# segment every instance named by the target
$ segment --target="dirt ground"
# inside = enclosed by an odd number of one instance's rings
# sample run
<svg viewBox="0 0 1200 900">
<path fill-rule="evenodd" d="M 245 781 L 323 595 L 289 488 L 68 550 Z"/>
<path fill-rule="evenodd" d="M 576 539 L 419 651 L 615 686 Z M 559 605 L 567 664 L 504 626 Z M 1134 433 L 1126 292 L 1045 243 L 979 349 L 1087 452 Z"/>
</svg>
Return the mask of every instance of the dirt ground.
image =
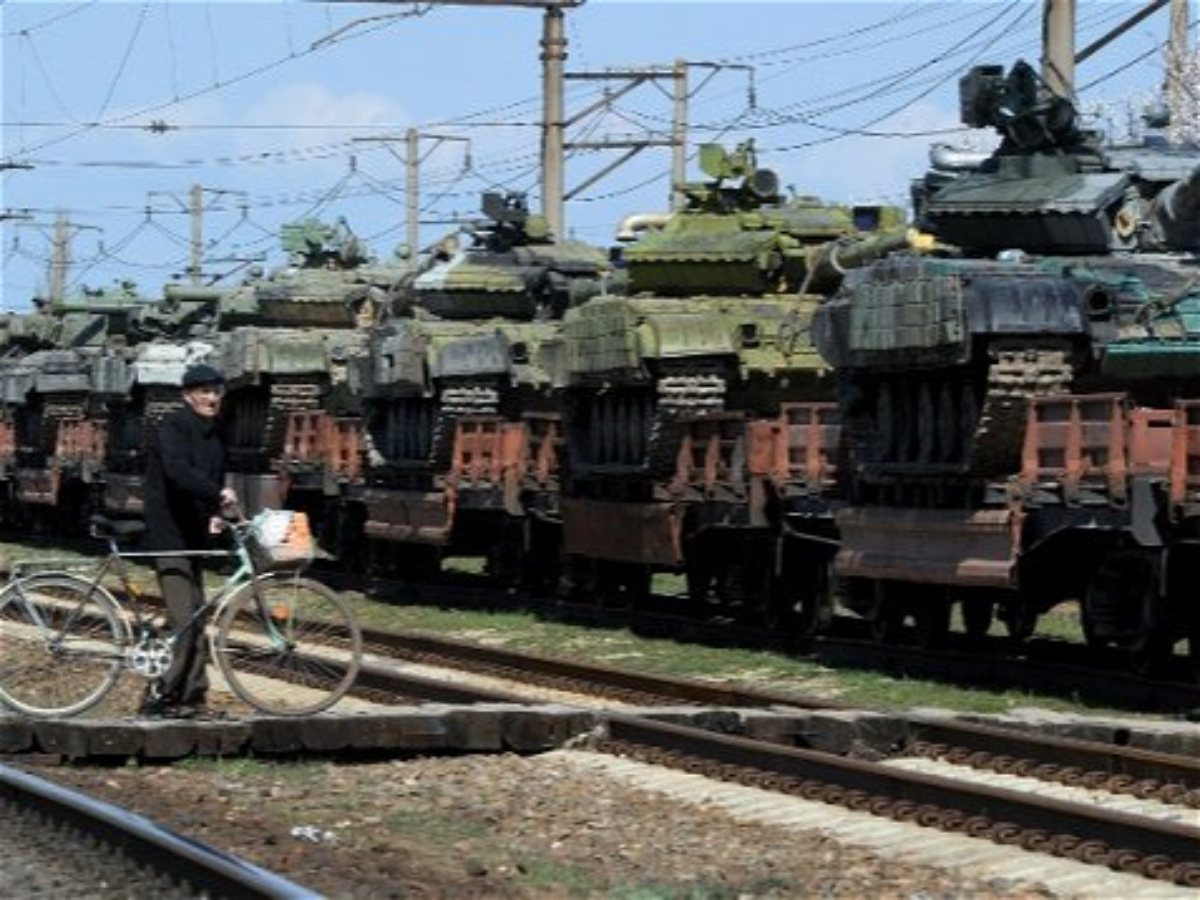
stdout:
<svg viewBox="0 0 1200 900">
<path fill-rule="evenodd" d="M 332 898 L 616 898 L 623 900 L 755 900 L 759 898 L 966 898 L 992 900 L 1049 896 L 1015 883 L 981 882 L 953 872 L 897 864 L 822 838 L 739 821 L 720 810 L 676 801 L 567 766 L 553 757 L 502 755 L 341 764 L 327 762 L 287 763 L 238 760 L 98 769 L 68 767 L 46 768 L 38 773 L 132 808 L 183 834 L 228 851 Z"/>
</svg>

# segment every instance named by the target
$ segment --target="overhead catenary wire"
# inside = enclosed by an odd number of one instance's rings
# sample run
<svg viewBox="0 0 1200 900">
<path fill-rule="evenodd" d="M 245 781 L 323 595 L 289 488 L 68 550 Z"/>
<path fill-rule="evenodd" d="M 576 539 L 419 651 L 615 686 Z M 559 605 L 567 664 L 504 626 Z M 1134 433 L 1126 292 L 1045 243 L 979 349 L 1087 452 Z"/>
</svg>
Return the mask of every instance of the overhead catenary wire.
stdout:
<svg viewBox="0 0 1200 900">
<path fill-rule="evenodd" d="M 900 67 L 873 77 L 855 93 L 841 85 L 810 91 L 810 96 L 785 104 L 764 104 L 718 111 L 719 90 L 694 98 L 691 132 L 698 137 L 715 138 L 739 132 L 771 134 L 771 140 L 759 142 L 760 153 L 788 153 L 794 144 L 778 138 L 790 127 L 812 128 L 821 143 L 851 135 L 882 137 L 939 135 L 950 130 L 901 130 L 870 127 L 875 118 L 865 115 L 848 125 L 844 115 L 867 109 L 867 102 L 891 102 L 892 115 L 948 81 L 951 67 L 970 47 L 1013 42 L 1008 30 L 977 27 L 983 14 L 975 4 L 955 5 L 948 15 L 944 4 L 909 3 L 885 18 L 845 32 L 729 57 L 728 61 L 749 61 L 768 70 L 761 79 L 783 78 L 791 68 L 819 59 L 858 53 L 867 59 L 890 42 L 922 34 L 927 45 L 931 35 L 954 37 L 963 47 L 937 55 L 943 65 L 928 65 L 922 73 Z M 536 140 L 538 99 L 524 98 L 443 119 L 435 127 L 515 130 L 512 146 L 506 153 L 480 153 L 468 176 L 436 165 L 422 170 L 423 214 L 445 203 L 478 203 L 469 188 L 475 184 L 508 190 L 536 191 L 540 160 L 536 150 L 522 151 Z M 248 208 L 259 213 L 287 209 L 301 214 L 339 202 L 375 196 L 393 207 L 405 190 L 400 175 L 368 164 L 360 148 L 356 176 L 348 180 L 304 177 L 306 189 L 287 192 L 258 191 L 247 197 Z M 245 167 L 266 165 L 289 166 L 346 159 L 356 152 L 347 141 L 335 141 L 304 148 L 282 148 L 263 154 L 220 154 L 209 158 L 191 155 L 173 161 L 78 159 L 50 159 L 40 151 L 37 158 L 48 168 L 85 167 L 152 171 L 224 169 L 234 172 Z M 208 44 L 211 83 L 200 90 L 194 83 L 184 86 L 176 69 L 165 80 L 173 99 L 139 109 L 143 119 L 208 93 L 218 93 L 268 70 L 267 66 L 229 67 L 221 53 L 220 17 L 213 8 L 208 11 L 208 34 L 200 36 L 200 44 Z M 69 125 L 81 138 L 100 131 L 144 129 L 130 109 L 94 122 L 74 122 Z M 663 174 L 647 179 L 628 177 L 615 187 L 575 198 L 577 203 L 591 203 L 631 194 L 645 186 L 667 180 Z M 664 116 L 625 104 L 608 109 L 608 125 L 620 121 L 651 130 Z M 307 39 L 293 31 L 292 10 L 285 11 L 288 54 L 275 54 L 274 61 L 281 66 L 308 53 Z M 188 123 L 181 123 L 180 134 L 210 130 L 268 130 L 269 123 Z M 954 20 L 973 25 L 971 45 L 953 30 Z M 119 71 L 96 81 L 109 85 L 104 110 L 119 83 Z M 174 46 L 183 48 L 174 25 L 166 31 Z M 596 94 L 571 90 L 570 97 L 577 101 Z M 304 125 L 279 123 L 280 130 L 304 130 Z M 90 208 L 81 200 L 73 211 L 87 216 Z M 137 198 L 132 198 L 125 211 L 137 215 Z M 156 214 L 163 222 L 185 213 Z M 601 128 L 599 116 L 582 127 Z M 328 26 L 337 27 L 329 10 L 324 11 Z M 36 54 L 38 29 L 30 45 Z M 335 122 L 312 127 L 338 128 Z M 84 3 L 77 12 L 97 5 Z M 996 6 L 984 7 L 994 17 Z"/>
</svg>

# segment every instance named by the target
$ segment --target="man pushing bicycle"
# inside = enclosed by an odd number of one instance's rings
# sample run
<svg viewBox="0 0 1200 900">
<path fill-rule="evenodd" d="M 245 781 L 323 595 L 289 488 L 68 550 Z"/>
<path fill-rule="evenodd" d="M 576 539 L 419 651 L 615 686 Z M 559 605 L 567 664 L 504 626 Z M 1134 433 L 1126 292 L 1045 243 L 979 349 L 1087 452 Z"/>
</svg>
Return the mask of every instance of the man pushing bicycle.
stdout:
<svg viewBox="0 0 1200 900">
<path fill-rule="evenodd" d="M 193 619 L 194 612 L 204 604 L 203 557 L 187 553 L 209 549 L 212 535 L 219 530 L 221 512 L 236 509 L 238 499 L 233 489 L 225 486 L 226 453 L 220 418 L 225 379 L 221 372 L 209 365 L 200 364 L 189 367 L 182 378 L 182 405 L 163 418 L 150 441 L 144 485 L 145 548 L 150 551 L 169 554 L 155 558 L 155 566 L 171 629 L 180 633 L 175 655 L 167 672 L 160 680 L 150 683 L 140 711 L 144 714 L 188 719 L 204 712 L 208 689 L 206 644 L 203 619 Z"/>
</svg>

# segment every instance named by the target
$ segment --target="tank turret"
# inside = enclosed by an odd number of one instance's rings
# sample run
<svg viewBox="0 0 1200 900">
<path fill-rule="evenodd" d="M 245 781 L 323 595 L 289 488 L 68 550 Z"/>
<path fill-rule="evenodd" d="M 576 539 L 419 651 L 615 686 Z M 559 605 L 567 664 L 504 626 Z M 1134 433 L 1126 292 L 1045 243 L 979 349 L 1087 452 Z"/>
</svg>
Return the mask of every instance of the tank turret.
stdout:
<svg viewBox="0 0 1200 900">
<path fill-rule="evenodd" d="M 566 309 L 610 287 L 615 275 L 604 250 L 578 241 L 560 240 L 550 233 L 544 216 L 529 211 L 524 193 L 486 192 L 481 199 L 485 219 L 472 224 L 465 232 L 466 243 L 456 238 L 441 242 L 426 267 L 411 281 L 401 300 L 443 319 L 475 320 L 493 315 L 515 320 L 558 319 Z"/>
<path fill-rule="evenodd" d="M 947 164 L 946 148 L 936 148 L 933 168 L 913 187 L 917 224 L 941 240 L 975 254 L 989 254 L 1016 248 L 1030 253 L 1093 254 L 1122 250 L 1157 251 L 1196 249 L 1200 233 L 1194 219 L 1200 200 L 1200 148 L 1170 148 L 1156 138 L 1131 146 L 1107 146 L 1099 133 L 1081 128 L 1074 104 L 1049 90 L 1029 65 L 1019 61 L 1006 75 L 1000 66 L 978 66 L 960 81 L 961 119 L 967 126 L 994 129 L 1002 139 L 997 150 L 977 165 Z"/>
<path fill-rule="evenodd" d="M 831 287 L 828 278 L 835 271 L 828 268 L 815 280 L 812 273 L 822 255 L 831 253 L 831 242 L 841 242 L 849 236 L 878 235 L 887 232 L 904 233 L 904 213 L 892 207 L 831 205 L 809 195 L 784 199 L 776 172 L 759 165 L 751 141 L 730 152 L 717 145 L 704 145 L 698 154 L 701 167 L 711 180 L 688 183 L 680 188 L 687 201 L 686 207 L 657 219 L 643 217 L 644 228 L 638 232 L 624 224 L 620 233 L 640 237 L 621 253 L 629 278 L 628 293 L 670 296 L 775 294 L 788 291 L 821 293 Z"/>
</svg>

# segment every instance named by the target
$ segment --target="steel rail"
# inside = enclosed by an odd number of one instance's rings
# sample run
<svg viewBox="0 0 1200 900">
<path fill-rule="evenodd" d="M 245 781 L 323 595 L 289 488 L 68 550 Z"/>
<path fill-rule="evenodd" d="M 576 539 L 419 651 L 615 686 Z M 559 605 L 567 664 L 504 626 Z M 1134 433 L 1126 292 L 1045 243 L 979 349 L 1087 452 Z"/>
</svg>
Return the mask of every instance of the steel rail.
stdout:
<svg viewBox="0 0 1200 900">
<path fill-rule="evenodd" d="M 927 808 L 929 821 L 944 820 L 980 833 L 991 827 L 1016 829 L 1009 839 L 1018 844 L 1025 832 L 1031 845 L 1057 835 L 1068 835 L 1081 841 L 1089 857 L 1101 862 L 1135 854 L 1126 867 L 1148 872 L 1169 873 L 1167 877 L 1185 884 L 1200 885 L 1200 828 L 1187 826 L 1006 789 L 978 785 L 938 775 L 898 771 L 885 765 L 761 742 L 632 716 L 614 715 L 607 720 L 607 740 L 693 757 L 719 772 L 745 767 L 795 782 L 814 782 L 834 789 L 825 796 L 855 797 L 855 808 L 874 809 L 871 795 L 913 810 Z M 946 811 L 956 811 L 962 818 L 946 816 Z"/>
<path fill-rule="evenodd" d="M 269 898 L 280 900 L 318 900 L 319 894 L 243 860 L 172 832 L 144 817 L 7 766 L 0 765 L 0 795 L 19 805 L 36 810 L 47 818 L 79 830 L 116 848 L 140 864 L 188 884 L 198 892 L 211 897 L 246 899 Z"/>
</svg>

